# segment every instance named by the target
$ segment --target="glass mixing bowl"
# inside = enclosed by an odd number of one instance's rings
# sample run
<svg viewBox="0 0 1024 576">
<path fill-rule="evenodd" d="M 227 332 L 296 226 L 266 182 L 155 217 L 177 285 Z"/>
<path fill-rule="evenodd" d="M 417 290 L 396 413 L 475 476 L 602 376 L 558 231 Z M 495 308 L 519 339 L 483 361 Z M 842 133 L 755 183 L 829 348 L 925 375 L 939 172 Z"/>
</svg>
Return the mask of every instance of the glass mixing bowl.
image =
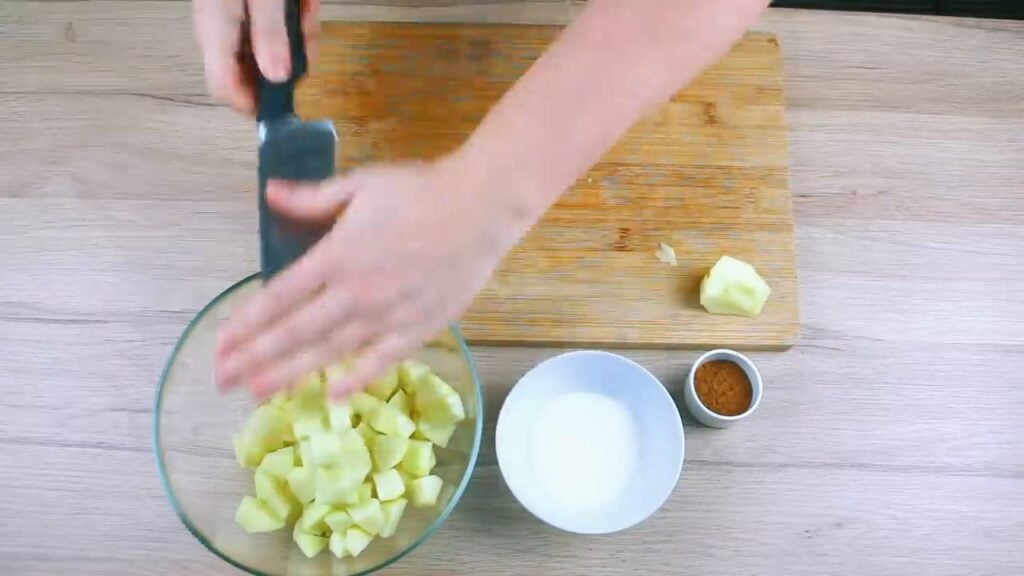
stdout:
<svg viewBox="0 0 1024 576">
<path fill-rule="evenodd" d="M 483 406 L 480 383 L 467 346 L 454 325 L 412 356 L 428 364 L 461 395 L 468 416 L 458 427 L 447 448 L 436 448 L 437 465 L 432 473 L 441 477 L 445 484 L 436 507 L 428 509 L 408 507 L 396 534 L 389 538 L 377 538 L 356 558 L 337 559 L 326 549 L 312 559 L 307 559 L 292 540 L 290 527 L 271 533 L 248 534 L 235 524 L 234 513 L 243 494 L 254 494 L 253 471 L 241 468 L 235 459 L 231 440 L 246 415 L 258 404 L 246 393 L 218 394 L 213 381 L 213 352 L 218 324 L 228 317 L 232 306 L 250 296 L 262 283 L 255 274 L 226 289 L 198 313 L 180 337 L 164 369 L 157 392 L 154 414 L 155 453 L 163 485 L 174 510 L 191 533 L 210 551 L 236 567 L 255 575 L 278 576 L 364 575 L 394 563 L 422 543 L 439 528 L 457 504 L 471 476 L 481 443 Z"/>
</svg>

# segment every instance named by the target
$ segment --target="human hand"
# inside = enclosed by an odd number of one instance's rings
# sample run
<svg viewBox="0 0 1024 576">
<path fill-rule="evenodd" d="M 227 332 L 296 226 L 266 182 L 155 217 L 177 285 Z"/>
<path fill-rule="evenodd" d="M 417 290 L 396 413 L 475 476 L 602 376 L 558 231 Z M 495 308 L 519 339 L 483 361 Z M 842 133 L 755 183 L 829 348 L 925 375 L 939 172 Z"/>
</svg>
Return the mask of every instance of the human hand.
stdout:
<svg viewBox="0 0 1024 576">
<path fill-rule="evenodd" d="M 284 216 L 311 223 L 331 222 L 344 207 L 344 213 L 322 240 L 233 314 L 220 333 L 216 355 L 217 383 L 223 389 L 246 384 L 258 398 L 294 384 L 306 373 L 352 355 L 357 361 L 344 382 L 328 382 L 334 396 L 343 396 L 362 387 L 439 332 L 464 312 L 503 256 L 529 226 L 529 219 L 519 218 L 496 198 L 510 197 L 493 189 L 495 185 L 449 160 L 432 163 L 370 166 L 322 183 L 271 182 L 267 190 L 269 204 Z"/>
<path fill-rule="evenodd" d="M 193 21 L 194 31 L 203 54 L 205 75 L 208 89 L 215 100 L 229 104 L 241 113 L 254 114 L 256 109 L 255 92 L 255 72 L 252 68 L 253 59 L 264 77 L 273 82 L 284 82 L 291 74 L 290 52 L 285 22 L 285 0 L 193 0 Z M 302 29 L 307 58 L 313 60 L 317 52 L 319 37 L 318 0 L 301 0 Z M 248 36 L 249 42 L 242 41 Z"/>
</svg>

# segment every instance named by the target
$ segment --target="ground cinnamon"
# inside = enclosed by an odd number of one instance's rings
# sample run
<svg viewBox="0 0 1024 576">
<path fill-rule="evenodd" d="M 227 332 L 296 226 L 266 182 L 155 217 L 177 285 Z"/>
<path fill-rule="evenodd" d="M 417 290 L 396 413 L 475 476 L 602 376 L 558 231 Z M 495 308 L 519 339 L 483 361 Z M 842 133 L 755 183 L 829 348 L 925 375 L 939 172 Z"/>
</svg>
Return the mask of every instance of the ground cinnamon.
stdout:
<svg viewBox="0 0 1024 576">
<path fill-rule="evenodd" d="M 714 360 L 703 363 L 697 368 L 694 378 L 695 389 L 700 402 L 711 411 L 724 416 L 735 416 L 743 413 L 749 408 L 752 398 L 752 385 L 744 370 L 736 363 L 726 360 Z"/>
</svg>

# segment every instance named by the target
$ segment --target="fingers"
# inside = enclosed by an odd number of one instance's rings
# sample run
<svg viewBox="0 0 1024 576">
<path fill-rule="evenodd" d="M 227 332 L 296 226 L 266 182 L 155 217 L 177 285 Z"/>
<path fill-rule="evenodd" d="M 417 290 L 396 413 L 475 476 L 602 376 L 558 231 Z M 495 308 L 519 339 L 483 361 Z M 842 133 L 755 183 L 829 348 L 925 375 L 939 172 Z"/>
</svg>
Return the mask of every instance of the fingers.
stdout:
<svg viewBox="0 0 1024 576">
<path fill-rule="evenodd" d="M 193 18 L 195 33 L 203 52 L 205 77 L 208 89 L 215 100 L 229 104 L 235 109 L 245 113 L 252 113 L 255 109 L 255 98 L 251 87 L 246 82 L 236 56 L 241 45 L 242 25 L 245 14 L 243 0 L 194 0 L 193 5 Z"/>
<path fill-rule="evenodd" d="M 330 396 L 335 399 L 340 399 L 366 387 L 372 380 L 381 376 L 391 367 L 400 361 L 407 351 L 408 344 L 407 340 L 393 333 L 389 333 L 361 351 L 356 364 L 353 369 L 342 382 L 327 382 Z"/>
<path fill-rule="evenodd" d="M 308 62 L 312 62 L 316 60 L 319 54 L 320 34 L 319 7 L 319 0 L 302 0 L 302 6 L 301 23 Z"/>
<path fill-rule="evenodd" d="M 283 82 L 288 79 L 291 69 L 290 52 L 285 20 L 285 0 L 247 0 L 249 12 L 251 40 L 256 61 L 263 76 L 272 82 Z"/>
<path fill-rule="evenodd" d="M 217 345 L 218 372 L 217 377 L 219 387 L 228 388 L 238 383 L 225 380 L 223 372 L 224 362 L 233 351 L 252 337 L 266 329 L 273 323 L 300 304 L 313 298 L 322 287 L 325 268 L 326 251 L 321 241 L 305 255 L 270 281 L 256 296 L 234 313 L 221 331 Z"/>
<path fill-rule="evenodd" d="M 326 222 L 335 219 L 359 189 L 359 181 L 357 175 L 349 175 L 322 182 L 293 182 L 273 180 L 268 183 L 267 192 L 267 201 L 271 208 L 285 217 L 303 222 L 316 223 Z"/>
<path fill-rule="evenodd" d="M 279 390 L 289 387 L 310 371 L 320 369 L 344 356 L 343 351 L 359 349 L 367 343 L 371 334 L 368 324 L 361 322 L 351 322 L 332 332 L 330 336 L 319 344 L 304 348 L 299 352 L 268 367 L 266 371 L 253 377 L 250 382 L 250 388 L 257 397 L 266 397 Z"/>
<path fill-rule="evenodd" d="M 259 335 L 238 347 L 223 359 L 223 369 L 220 373 L 220 380 L 228 387 L 242 380 L 248 374 L 256 374 L 300 351 L 326 339 L 333 328 L 344 324 L 351 312 L 352 300 L 347 294 L 336 291 L 325 291 L 281 319 Z"/>
</svg>

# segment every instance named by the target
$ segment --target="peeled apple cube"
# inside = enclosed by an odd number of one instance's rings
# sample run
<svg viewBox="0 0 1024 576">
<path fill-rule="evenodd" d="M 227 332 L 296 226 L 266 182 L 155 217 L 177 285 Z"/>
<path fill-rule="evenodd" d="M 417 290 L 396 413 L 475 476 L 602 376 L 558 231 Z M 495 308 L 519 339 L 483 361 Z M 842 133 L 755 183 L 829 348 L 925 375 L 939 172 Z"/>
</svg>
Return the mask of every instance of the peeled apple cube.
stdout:
<svg viewBox="0 0 1024 576">
<path fill-rule="evenodd" d="M 396 499 L 404 494 L 405 490 L 405 486 L 401 477 L 396 470 L 391 469 L 384 472 L 380 472 L 373 475 L 373 481 L 378 499 L 383 502 Z"/>
<path fill-rule="evenodd" d="M 330 505 L 314 501 L 306 507 L 298 521 L 297 525 L 305 532 L 315 534 L 327 531 L 327 526 L 324 522 L 325 517 L 332 511 Z"/>
<path fill-rule="evenodd" d="M 341 459 L 344 449 L 342 436 L 332 431 L 323 431 L 309 437 L 310 447 L 310 454 L 315 465 L 323 466 L 335 464 Z"/>
<path fill-rule="evenodd" d="M 437 445 L 443 447 L 447 447 L 451 437 L 454 433 L 456 424 L 435 424 L 425 420 L 422 420 L 417 423 L 417 431 L 413 436 L 422 439 L 428 440 Z"/>
<path fill-rule="evenodd" d="M 443 481 L 440 477 L 431 475 L 413 480 L 408 487 L 409 499 L 414 506 L 420 508 L 430 507 L 436 505 L 440 491 L 443 485 Z"/>
<path fill-rule="evenodd" d="M 348 553 L 346 545 L 345 533 L 343 529 L 332 533 L 329 539 L 328 548 L 335 557 L 340 559 L 345 557 Z"/>
<path fill-rule="evenodd" d="M 295 450 L 293 446 L 287 446 L 268 454 L 264 457 L 257 468 L 257 474 L 263 473 L 278 479 L 285 479 L 288 473 L 295 465 Z"/>
<path fill-rule="evenodd" d="M 322 415 L 318 413 L 304 413 L 303 415 L 296 418 L 292 424 L 292 432 L 294 437 L 300 441 L 309 439 L 313 436 L 321 434 L 327 430 L 324 424 Z"/>
<path fill-rule="evenodd" d="M 375 413 L 370 422 L 371 427 L 384 435 L 405 438 L 409 438 L 416 429 L 416 425 L 409 416 L 392 406 L 386 405 L 382 405 Z"/>
<path fill-rule="evenodd" d="M 371 446 L 371 452 L 374 464 L 374 469 L 379 472 L 393 468 L 400 463 L 408 448 L 409 444 L 409 440 L 405 438 L 386 436 L 377 436 Z"/>
<path fill-rule="evenodd" d="M 404 455 L 399 466 L 402 469 L 416 477 L 420 477 L 428 475 L 436 463 L 433 446 L 429 441 L 414 440 L 410 440 L 408 449 Z"/>
<path fill-rule="evenodd" d="M 355 413 L 365 421 L 371 420 L 373 416 L 380 407 L 384 405 L 383 401 L 376 397 L 364 392 L 357 392 L 351 396 L 350 401 Z"/>
<path fill-rule="evenodd" d="M 269 483 L 264 483 L 261 487 L 261 482 L 257 480 L 256 485 L 258 498 L 262 501 L 278 516 L 284 518 L 287 523 L 294 522 L 302 514 L 302 506 L 290 491 L 284 481 L 271 478 Z"/>
<path fill-rule="evenodd" d="M 421 362 L 414 360 L 405 360 L 400 363 L 398 370 L 400 387 L 408 394 L 414 394 L 416 388 L 421 380 L 432 374 L 431 368 L 427 365 Z"/>
<path fill-rule="evenodd" d="M 315 464 L 312 452 L 312 447 L 308 439 L 305 439 L 294 445 L 297 447 L 298 459 L 298 466 L 314 466 Z"/>
<path fill-rule="evenodd" d="M 252 533 L 273 531 L 284 527 L 285 521 L 283 517 L 277 515 L 264 503 L 251 496 L 245 495 L 242 499 L 236 511 L 235 519 L 237 524 L 247 532 Z"/>
<path fill-rule="evenodd" d="M 387 538 L 395 534 L 405 510 L 407 504 L 407 500 L 403 498 L 398 499 L 382 503 L 382 512 L 385 518 L 384 525 L 379 534 L 380 537 Z"/>
<path fill-rule="evenodd" d="M 371 459 L 367 443 L 363 437 L 355 431 L 348 431 L 341 434 L 342 444 L 342 448 L 338 463 L 342 463 L 346 466 L 366 469 L 364 475 L 369 473 L 371 465 Z"/>
<path fill-rule="evenodd" d="M 355 429 L 355 431 L 364 441 L 367 445 L 371 445 L 379 434 L 371 428 L 367 421 L 362 421 Z"/>
<path fill-rule="evenodd" d="M 297 384 L 292 392 L 291 399 L 289 403 L 292 414 L 296 417 L 309 413 L 320 414 L 324 401 L 324 385 L 319 371 L 315 371 L 308 374 Z"/>
<path fill-rule="evenodd" d="M 396 367 L 390 370 L 381 378 L 372 382 L 367 388 L 367 392 L 383 401 L 387 401 L 399 386 L 399 379 L 398 368 Z"/>
<path fill-rule="evenodd" d="M 364 530 L 369 534 L 376 535 L 384 525 L 384 517 L 381 506 L 381 502 L 375 499 L 371 499 L 367 501 L 348 508 L 347 511 L 356 525 Z"/>
<path fill-rule="evenodd" d="M 328 538 L 321 536 L 300 532 L 293 532 L 293 539 L 307 558 L 312 558 L 319 554 L 328 544 Z"/>
<path fill-rule="evenodd" d="M 316 478 L 315 501 L 327 504 L 346 504 L 358 501 L 358 491 L 363 480 L 369 469 L 354 469 L 348 466 L 320 467 L 316 472 Z"/>
<path fill-rule="evenodd" d="M 727 256 L 722 256 L 702 280 L 700 291 L 700 303 L 710 313 L 752 316 L 760 314 L 771 293 L 771 288 L 749 263 Z"/>
<path fill-rule="evenodd" d="M 361 484 L 357 492 L 356 504 L 363 503 L 368 501 L 373 498 L 373 486 L 372 482 L 368 481 Z"/>
<path fill-rule="evenodd" d="M 279 487 L 283 487 L 284 482 L 261 471 L 257 470 L 254 476 L 254 483 L 257 498 L 266 502 L 268 496 L 273 494 L 277 491 Z"/>
<path fill-rule="evenodd" d="M 302 466 L 293 468 L 287 475 L 287 482 L 289 487 L 296 498 L 303 504 L 307 504 L 315 499 L 316 491 L 316 484 L 315 469 L 311 467 Z"/>
<path fill-rule="evenodd" d="M 333 404 L 328 407 L 328 412 L 330 427 L 335 430 L 343 430 L 352 428 L 352 417 L 354 413 L 351 404 L 344 402 L 345 403 Z"/>
<path fill-rule="evenodd" d="M 466 418 L 462 399 L 453 388 L 437 376 L 432 374 L 418 384 L 414 397 L 416 410 L 422 419 L 436 424 L 454 424 Z"/>
<path fill-rule="evenodd" d="M 349 554 L 354 557 L 358 556 L 369 545 L 373 538 L 371 534 L 362 529 L 357 526 L 354 526 L 347 529 L 345 533 L 345 538 L 346 548 Z"/>
<path fill-rule="evenodd" d="M 249 438 L 241 433 L 233 435 L 232 441 L 236 458 L 239 464 L 244 468 L 253 469 L 259 465 L 265 453 L 262 449 L 253 445 Z"/>
<path fill-rule="evenodd" d="M 409 416 L 411 412 L 411 403 L 407 394 L 403 390 L 399 390 L 387 401 L 387 405 L 391 406 L 397 409 L 401 412 Z"/>
<path fill-rule="evenodd" d="M 345 529 L 353 525 L 353 521 L 350 515 L 345 510 L 337 510 L 329 513 L 323 520 L 334 533 L 344 533 Z"/>
<path fill-rule="evenodd" d="M 259 452 L 260 460 L 267 453 L 278 449 L 284 446 L 285 442 L 291 435 L 289 423 L 284 411 L 280 407 L 268 404 L 264 404 L 258 407 L 247 419 L 243 427 L 241 434 L 255 451 Z"/>
</svg>

